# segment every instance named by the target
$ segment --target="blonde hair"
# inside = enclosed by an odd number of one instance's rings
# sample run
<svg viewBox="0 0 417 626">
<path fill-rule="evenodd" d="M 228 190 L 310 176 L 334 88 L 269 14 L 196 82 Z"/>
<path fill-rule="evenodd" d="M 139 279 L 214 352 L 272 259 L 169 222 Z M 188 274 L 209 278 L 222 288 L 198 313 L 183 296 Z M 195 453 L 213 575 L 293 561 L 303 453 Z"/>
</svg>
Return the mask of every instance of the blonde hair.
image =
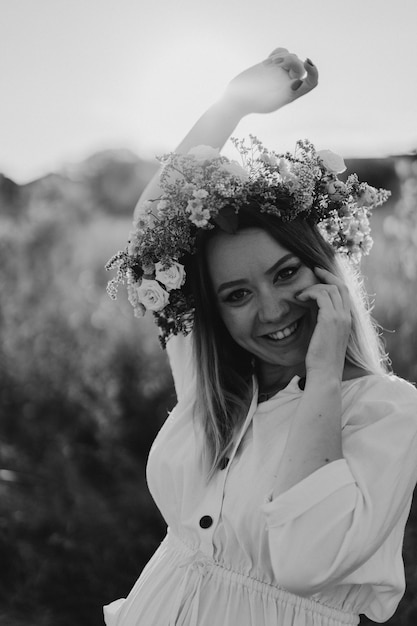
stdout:
<svg viewBox="0 0 417 626">
<path fill-rule="evenodd" d="M 210 231 L 203 231 L 197 247 L 190 273 L 195 300 L 194 343 L 194 354 L 197 367 L 197 383 L 196 414 L 204 425 L 209 479 L 220 466 L 232 447 L 234 432 L 244 420 L 252 394 L 252 378 L 254 371 L 254 360 L 251 355 L 235 343 L 228 332 L 218 312 L 206 261 L 206 243 L 218 232 L 214 229 Z M 278 218 L 261 212 L 255 207 L 244 207 L 239 212 L 239 228 L 261 228 L 267 232 L 286 249 L 293 253 L 308 267 L 320 266 L 332 272 L 344 281 L 350 293 L 352 322 L 346 357 L 349 362 L 373 374 L 383 374 L 389 371 L 388 362 L 376 324 L 371 317 L 371 307 L 359 271 L 354 270 L 351 263 L 338 254 L 323 238 L 315 225 L 300 219 L 285 223 Z"/>
</svg>

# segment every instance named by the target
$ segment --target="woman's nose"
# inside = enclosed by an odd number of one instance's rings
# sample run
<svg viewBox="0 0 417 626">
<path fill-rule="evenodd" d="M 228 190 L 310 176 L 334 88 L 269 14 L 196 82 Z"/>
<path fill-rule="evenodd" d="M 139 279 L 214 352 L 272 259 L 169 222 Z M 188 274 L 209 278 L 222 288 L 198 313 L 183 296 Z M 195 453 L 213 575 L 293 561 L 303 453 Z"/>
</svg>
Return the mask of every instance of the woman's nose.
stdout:
<svg viewBox="0 0 417 626">
<path fill-rule="evenodd" d="M 258 318 L 261 323 L 265 323 L 278 322 L 286 316 L 289 311 L 290 306 L 286 298 L 281 296 L 279 298 L 274 294 L 265 294 L 258 298 Z"/>
</svg>

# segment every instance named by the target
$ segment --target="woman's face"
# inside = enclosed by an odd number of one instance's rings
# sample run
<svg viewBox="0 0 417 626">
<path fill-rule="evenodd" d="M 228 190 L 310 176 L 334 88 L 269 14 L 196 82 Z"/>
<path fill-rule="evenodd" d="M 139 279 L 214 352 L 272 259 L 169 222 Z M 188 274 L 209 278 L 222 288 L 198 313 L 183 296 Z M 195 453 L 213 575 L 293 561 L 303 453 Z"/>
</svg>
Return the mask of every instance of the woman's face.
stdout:
<svg viewBox="0 0 417 626">
<path fill-rule="evenodd" d="M 232 235 L 220 233 L 210 240 L 207 250 L 208 267 L 220 314 L 232 338 L 242 347 L 258 359 L 261 365 L 285 367 L 303 370 L 307 351 L 317 318 L 317 305 L 313 302 L 298 302 L 295 295 L 310 285 L 319 282 L 314 273 L 293 254 L 283 247 L 264 230 L 250 227 Z"/>
</svg>

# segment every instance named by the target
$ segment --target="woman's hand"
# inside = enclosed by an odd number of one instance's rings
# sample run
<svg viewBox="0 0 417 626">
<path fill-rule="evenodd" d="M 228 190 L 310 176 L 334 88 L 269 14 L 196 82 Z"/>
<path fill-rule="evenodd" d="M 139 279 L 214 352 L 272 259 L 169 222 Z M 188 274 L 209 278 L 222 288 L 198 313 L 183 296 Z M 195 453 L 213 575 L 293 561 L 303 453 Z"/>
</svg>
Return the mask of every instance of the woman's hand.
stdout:
<svg viewBox="0 0 417 626">
<path fill-rule="evenodd" d="M 222 148 L 240 121 L 242 117 L 250 113 L 268 113 L 278 109 L 312 90 L 318 83 L 318 71 L 309 60 L 303 63 L 294 55 L 281 47 L 272 52 L 265 61 L 246 70 L 230 82 L 222 98 L 213 104 L 201 117 L 176 148 L 177 153 L 185 154 L 192 148 L 199 145 L 209 145 L 213 147 Z M 159 171 L 150 181 L 141 196 L 135 209 L 135 217 L 141 215 L 146 201 L 160 196 Z"/>
<path fill-rule="evenodd" d="M 318 85 L 318 70 L 308 58 L 304 63 L 294 54 L 290 54 L 286 48 L 277 48 L 262 62 L 253 66 L 241 73 L 230 82 L 224 94 L 224 98 L 228 104 L 235 106 L 242 116 L 252 113 L 269 113 L 277 110 L 289 103 L 306 94 Z"/>
<path fill-rule="evenodd" d="M 313 270 L 320 282 L 307 288 L 297 295 L 297 299 L 301 301 L 314 300 L 318 306 L 317 323 L 311 338 L 306 357 L 306 377 L 314 373 L 327 376 L 335 376 L 342 380 L 346 351 L 351 329 L 351 316 L 350 297 L 347 287 L 342 281 L 329 271 L 317 267 Z"/>
</svg>

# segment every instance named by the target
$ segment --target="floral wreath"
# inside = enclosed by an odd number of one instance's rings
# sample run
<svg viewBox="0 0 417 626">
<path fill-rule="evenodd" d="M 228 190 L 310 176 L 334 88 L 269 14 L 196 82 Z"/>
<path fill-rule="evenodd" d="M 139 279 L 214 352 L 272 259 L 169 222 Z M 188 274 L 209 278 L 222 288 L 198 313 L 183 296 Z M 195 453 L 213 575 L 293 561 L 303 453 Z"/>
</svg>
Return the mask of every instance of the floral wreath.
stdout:
<svg viewBox="0 0 417 626">
<path fill-rule="evenodd" d="M 219 150 L 208 146 L 199 146 L 192 149 L 186 155 L 171 153 L 159 158 L 163 166 L 160 178 L 162 193 L 158 198 L 146 202 L 141 216 L 137 218 L 126 249 L 113 256 L 106 265 L 106 270 L 117 269 L 116 277 L 109 281 L 107 291 L 112 299 L 116 299 L 118 284 L 125 283 L 135 316 L 142 317 L 148 309 L 152 311 L 159 329 L 161 346 L 165 348 L 168 337 L 181 333 L 187 335 L 192 330 L 194 309 L 193 297 L 185 287 L 186 275 L 183 262 L 186 256 L 195 253 L 196 236 L 200 229 L 211 229 L 216 226 L 229 233 L 236 232 L 238 225 L 238 213 L 241 206 L 255 203 L 259 210 L 289 221 L 299 217 L 317 225 L 323 237 L 339 252 L 345 255 L 354 263 L 359 263 L 362 254 L 368 254 L 372 246 L 369 221 L 370 211 L 387 200 L 391 192 L 373 187 L 359 181 L 356 174 L 351 174 L 344 183 L 336 176 L 347 169 L 341 157 L 329 150 L 316 151 L 312 143 L 306 140 L 297 142 L 295 153 L 278 154 L 265 148 L 257 138 L 250 135 L 249 147 L 244 140 L 231 139 L 241 156 L 242 165 L 219 154 Z"/>
</svg>

